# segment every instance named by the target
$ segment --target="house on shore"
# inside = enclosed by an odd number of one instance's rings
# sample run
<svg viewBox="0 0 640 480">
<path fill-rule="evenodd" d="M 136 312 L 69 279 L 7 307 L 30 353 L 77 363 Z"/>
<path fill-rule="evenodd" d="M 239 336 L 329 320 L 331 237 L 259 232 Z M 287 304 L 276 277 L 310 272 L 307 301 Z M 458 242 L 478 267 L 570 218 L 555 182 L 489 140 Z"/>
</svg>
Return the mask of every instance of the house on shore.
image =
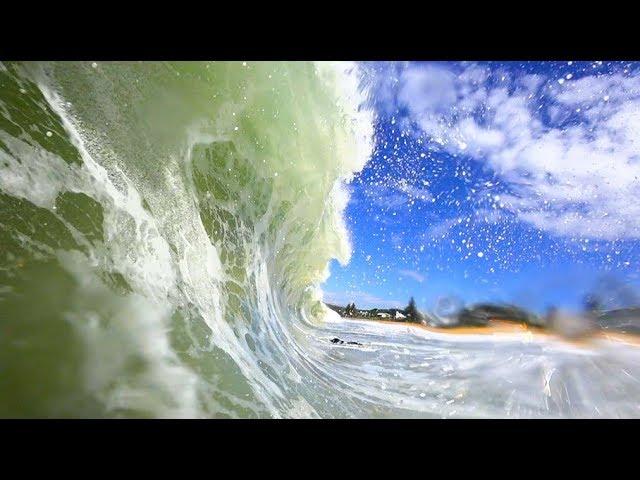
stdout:
<svg viewBox="0 0 640 480">
<path fill-rule="evenodd" d="M 359 309 L 356 308 L 355 303 L 352 302 L 345 307 L 334 305 L 327 303 L 327 307 L 333 310 L 343 317 L 359 318 L 363 319 L 370 318 L 392 320 L 404 322 L 420 322 L 422 319 L 420 315 L 415 308 L 400 309 L 396 308 L 384 309 L 374 308 L 369 310 Z"/>
<path fill-rule="evenodd" d="M 377 312 L 376 317 L 379 318 L 385 318 L 404 321 L 407 317 L 402 311 L 395 309 L 389 309 L 391 310 L 379 311 Z"/>
</svg>

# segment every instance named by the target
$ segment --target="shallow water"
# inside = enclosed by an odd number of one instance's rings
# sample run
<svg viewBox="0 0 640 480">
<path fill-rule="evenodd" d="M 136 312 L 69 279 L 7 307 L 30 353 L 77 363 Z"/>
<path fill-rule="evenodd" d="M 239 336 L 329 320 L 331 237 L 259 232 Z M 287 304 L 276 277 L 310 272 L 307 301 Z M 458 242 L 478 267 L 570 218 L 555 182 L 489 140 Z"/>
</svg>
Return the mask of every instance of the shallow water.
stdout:
<svg viewBox="0 0 640 480">
<path fill-rule="evenodd" d="M 640 348 L 599 339 L 582 346 L 573 345 L 561 340 L 525 333 L 487 335 L 476 334 L 435 333 L 411 326 L 344 319 L 329 323 L 318 335 L 327 337 L 322 349 L 334 371 L 340 371 L 352 391 L 370 404 L 369 414 L 376 417 L 546 418 L 637 417 L 640 413 Z M 328 340 L 334 337 L 364 344 L 360 346 L 332 345 Z"/>
</svg>

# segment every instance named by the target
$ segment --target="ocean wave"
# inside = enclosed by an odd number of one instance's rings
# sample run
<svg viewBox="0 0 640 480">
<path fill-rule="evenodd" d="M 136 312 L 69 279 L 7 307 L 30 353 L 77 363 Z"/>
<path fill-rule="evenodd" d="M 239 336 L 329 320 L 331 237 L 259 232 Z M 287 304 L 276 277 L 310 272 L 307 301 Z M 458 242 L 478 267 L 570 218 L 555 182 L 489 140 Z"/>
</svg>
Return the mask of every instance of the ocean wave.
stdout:
<svg viewBox="0 0 640 480">
<path fill-rule="evenodd" d="M 319 284 L 326 278 L 329 259 L 349 260 L 350 246 L 342 216 L 348 197 L 341 184 L 363 166 L 371 151 L 372 114 L 363 107 L 354 65 L 256 62 L 162 63 L 65 63 L 5 64 L 2 73 L 1 177 L 3 254 L 2 303 L 12 335 L 4 339 L 9 384 L 3 415 L 138 416 L 317 416 L 308 391 L 315 364 L 306 357 L 304 343 L 326 311 L 320 301 Z M 38 348 L 40 376 L 48 378 L 38 403 L 30 400 L 34 386 L 21 382 L 36 375 L 19 357 Z M 76 351 L 73 358 L 59 354 L 60 349 Z"/>
</svg>

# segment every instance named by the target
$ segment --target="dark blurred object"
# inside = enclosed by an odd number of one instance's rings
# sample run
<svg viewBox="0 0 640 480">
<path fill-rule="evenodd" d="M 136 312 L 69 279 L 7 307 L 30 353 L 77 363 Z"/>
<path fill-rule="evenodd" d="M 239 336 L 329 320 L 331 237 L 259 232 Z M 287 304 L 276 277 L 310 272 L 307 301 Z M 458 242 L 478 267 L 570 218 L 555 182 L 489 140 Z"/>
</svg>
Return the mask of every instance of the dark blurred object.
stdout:
<svg viewBox="0 0 640 480">
<path fill-rule="evenodd" d="M 590 316 L 599 328 L 606 331 L 613 331 L 624 333 L 640 334 L 640 296 L 636 287 L 614 275 L 605 275 L 598 279 L 592 292 L 585 296 L 584 307 L 586 314 Z"/>
<path fill-rule="evenodd" d="M 604 330 L 611 330 L 623 333 L 629 333 L 640 334 L 640 307 L 632 307 L 601 312 L 596 316 L 595 321 L 600 328 Z"/>
<path fill-rule="evenodd" d="M 457 317 L 458 325 L 483 326 L 487 325 L 490 320 L 496 320 L 511 321 L 536 326 L 544 326 L 544 321 L 537 316 L 523 309 L 513 305 L 485 304 L 478 304 L 471 307 L 465 308 L 461 310 Z"/>
<path fill-rule="evenodd" d="M 352 341 L 348 341 L 346 342 L 336 337 L 335 337 L 329 341 L 334 344 L 338 344 L 343 345 L 343 344 L 352 345 L 357 345 L 362 346 L 362 344 L 358 342 Z"/>
<path fill-rule="evenodd" d="M 637 307 L 640 306 L 640 294 L 635 286 L 624 280 L 614 275 L 610 274 L 601 276 L 595 284 L 593 290 L 587 297 L 591 297 L 596 300 L 600 311 L 611 311 Z"/>
</svg>

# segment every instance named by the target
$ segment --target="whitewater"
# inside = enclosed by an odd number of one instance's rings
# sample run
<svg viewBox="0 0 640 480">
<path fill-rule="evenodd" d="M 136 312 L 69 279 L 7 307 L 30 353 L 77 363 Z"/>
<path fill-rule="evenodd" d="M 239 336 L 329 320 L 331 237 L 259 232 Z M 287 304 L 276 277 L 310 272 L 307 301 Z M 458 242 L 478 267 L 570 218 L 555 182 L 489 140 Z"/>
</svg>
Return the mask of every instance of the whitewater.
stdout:
<svg viewBox="0 0 640 480">
<path fill-rule="evenodd" d="M 285 418 L 439 417 L 640 417 L 640 348 L 616 343 L 587 348 L 530 336 L 470 336 L 430 333 L 413 327 L 342 319 L 323 305 L 320 285 L 327 279 L 329 261 L 349 262 L 351 241 L 342 215 L 349 199 L 345 184 L 365 165 L 373 149 L 373 112 L 366 107 L 367 92 L 359 81 L 358 66 L 350 63 L 240 62 L 88 62 L 2 63 L 0 71 L 0 417 Z M 337 336 L 363 345 L 335 346 L 328 340 Z"/>
</svg>

